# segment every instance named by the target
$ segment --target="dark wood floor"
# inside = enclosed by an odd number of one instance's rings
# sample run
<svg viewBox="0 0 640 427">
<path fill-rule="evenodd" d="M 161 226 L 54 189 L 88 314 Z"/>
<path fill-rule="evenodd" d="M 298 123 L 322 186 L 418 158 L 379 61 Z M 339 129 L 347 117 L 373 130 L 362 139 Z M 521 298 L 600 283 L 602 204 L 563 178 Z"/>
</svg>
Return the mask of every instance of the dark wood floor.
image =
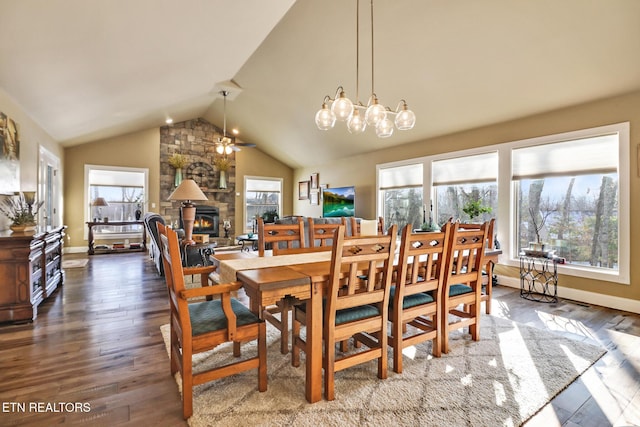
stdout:
<svg viewBox="0 0 640 427">
<path fill-rule="evenodd" d="M 143 253 L 92 256 L 86 269 L 67 269 L 65 286 L 40 306 L 38 319 L 32 324 L 0 325 L 0 425 L 47 426 L 58 424 L 97 426 L 133 425 L 182 426 L 180 397 L 175 382 L 169 373 L 169 360 L 158 328 L 168 321 L 168 308 L 164 280 L 156 275 L 152 264 Z M 578 337 L 589 337 L 607 348 L 609 353 L 529 422 L 527 426 L 623 426 L 640 425 L 640 315 L 563 301 L 556 304 L 544 304 L 522 300 L 514 289 L 498 286 L 494 292 L 494 314 L 541 328 Z M 31 402 L 90 404 L 90 411 L 85 413 L 54 412 L 57 408 L 38 408 L 42 412 L 28 411 Z M 26 403 L 26 411 L 22 412 L 11 402 Z"/>
</svg>

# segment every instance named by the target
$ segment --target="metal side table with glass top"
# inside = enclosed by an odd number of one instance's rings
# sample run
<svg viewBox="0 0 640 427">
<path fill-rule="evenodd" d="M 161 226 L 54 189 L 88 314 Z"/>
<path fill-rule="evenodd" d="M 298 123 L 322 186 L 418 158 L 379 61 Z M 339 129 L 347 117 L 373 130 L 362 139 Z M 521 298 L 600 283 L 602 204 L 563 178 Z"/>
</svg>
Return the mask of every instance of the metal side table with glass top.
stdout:
<svg viewBox="0 0 640 427">
<path fill-rule="evenodd" d="M 558 280 L 557 271 L 557 265 L 562 259 L 552 255 L 544 256 L 536 256 L 523 252 L 519 254 L 520 264 L 520 296 L 526 299 L 539 302 L 554 303 L 558 301 L 557 292 L 557 284 Z"/>
</svg>

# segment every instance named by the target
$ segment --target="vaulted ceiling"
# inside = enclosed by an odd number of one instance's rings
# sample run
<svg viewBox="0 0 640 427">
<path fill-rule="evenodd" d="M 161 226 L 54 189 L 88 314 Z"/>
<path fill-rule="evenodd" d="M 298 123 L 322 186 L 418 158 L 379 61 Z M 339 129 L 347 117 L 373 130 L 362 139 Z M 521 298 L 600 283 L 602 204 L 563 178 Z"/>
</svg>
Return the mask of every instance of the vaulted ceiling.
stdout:
<svg viewBox="0 0 640 427">
<path fill-rule="evenodd" d="M 334 159 L 525 116 L 640 89 L 640 0 L 587 1 L 581 0 L 375 0 L 374 5 L 374 89 L 382 103 L 394 109 L 402 98 L 417 115 L 416 128 L 379 140 L 371 129 L 354 137 L 340 121 L 332 131 L 319 131 L 313 121 L 325 95 L 334 96 L 337 86 L 342 85 L 351 99 L 366 103 L 372 87 L 370 1 L 360 0 L 359 84 L 356 89 L 356 1 L 336 0 L 46 0 L 0 0 L 0 87 L 48 133 L 66 146 L 163 125 L 167 116 L 179 121 L 201 116 L 222 128 L 224 103 L 218 93 L 223 87 L 232 91 L 227 106 L 227 126 L 239 128 L 240 138 L 295 168 L 330 162 Z"/>
</svg>

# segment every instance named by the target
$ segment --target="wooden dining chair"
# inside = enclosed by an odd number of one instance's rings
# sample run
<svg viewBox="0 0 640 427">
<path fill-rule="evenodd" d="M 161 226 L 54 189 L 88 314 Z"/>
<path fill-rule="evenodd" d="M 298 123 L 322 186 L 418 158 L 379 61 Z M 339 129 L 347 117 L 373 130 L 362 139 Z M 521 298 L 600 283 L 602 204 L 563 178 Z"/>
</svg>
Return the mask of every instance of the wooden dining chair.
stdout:
<svg viewBox="0 0 640 427">
<path fill-rule="evenodd" d="M 259 256 L 264 256 L 266 248 L 270 245 L 274 255 L 281 253 L 286 253 L 286 249 L 298 248 L 302 248 L 306 247 L 306 243 L 304 225 L 304 221 L 302 217 L 297 217 L 295 222 L 286 224 L 272 223 L 265 224 L 263 218 L 258 218 L 258 248 Z"/>
<path fill-rule="evenodd" d="M 169 293 L 170 311 L 170 329 L 171 353 L 170 357 L 171 375 L 180 372 L 182 380 L 183 408 L 183 415 L 186 420 L 193 414 L 193 387 L 204 383 L 256 368 L 258 372 L 258 390 L 267 391 L 266 324 L 230 294 L 241 287 L 241 282 L 235 282 L 206 287 L 186 289 L 177 234 L 170 228 L 158 223 L 165 276 Z M 245 341 L 257 340 L 257 356 L 240 359 L 236 362 L 194 373 L 192 358 L 194 354 L 211 350 L 224 342 L 233 342 L 233 356 L 240 357 L 240 344 Z M 219 297 L 213 300 L 201 300 L 208 296 Z M 196 301 L 189 301 L 195 298 L 201 298 Z"/>
<path fill-rule="evenodd" d="M 381 236 L 345 237 L 342 224 L 338 229 L 333 244 L 329 280 L 326 290 L 325 306 L 323 316 L 324 355 L 323 360 L 325 396 L 327 400 L 335 400 L 335 372 L 372 360 L 378 359 L 378 378 L 383 379 L 387 378 L 388 356 L 387 352 L 388 338 L 388 307 L 395 248 L 396 225 L 392 226 L 387 234 Z M 294 306 L 292 333 L 293 331 L 292 366 L 300 366 L 300 350 L 307 352 L 306 342 L 300 337 L 300 327 L 308 323 L 305 304 Z M 345 354 L 340 357 L 336 356 L 336 344 L 352 338 L 367 347 L 354 353 Z"/>
<path fill-rule="evenodd" d="M 345 216 L 341 218 L 341 223 L 318 223 L 311 217 L 308 218 L 309 237 L 309 247 L 325 247 L 329 250 L 331 250 L 335 230 L 339 228 L 340 225 L 344 226 L 345 230 L 347 225 Z"/>
<path fill-rule="evenodd" d="M 402 349 L 427 341 L 432 340 L 432 354 L 436 357 L 441 357 L 442 339 L 442 288 L 444 283 L 446 262 L 451 228 L 451 223 L 443 225 L 443 231 L 412 233 L 412 224 L 403 227 L 396 279 L 390 295 L 389 316 L 391 324 L 389 344 L 393 346 L 393 368 L 396 373 L 402 373 L 403 365 Z M 408 330 L 407 325 L 413 327 Z"/>
<path fill-rule="evenodd" d="M 258 218 L 258 248 L 259 256 L 264 256 L 268 244 L 272 245 L 272 254 L 275 256 L 293 252 L 306 247 L 304 221 L 302 217 L 297 217 L 295 223 L 289 224 L 275 224 L 273 223 L 265 224 L 262 218 Z M 280 331 L 281 339 L 281 354 L 287 354 L 289 350 L 289 315 L 292 305 L 297 301 L 293 298 L 285 297 L 279 301 L 274 305 L 266 307 L 259 307 L 262 318 L 268 321 Z"/>
<path fill-rule="evenodd" d="M 491 314 L 492 284 L 493 286 L 493 261 L 487 261 L 483 270 L 482 293 L 482 301 L 485 302 L 485 314 Z M 495 249 L 494 231 L 495 223 L 495 218 L 493 218 L 488 221 L 487 232 L 487 238 L 485 248 L 489 250 Z M 469 224 L 461 224 L 466 229 L 480 229 L 483 225 L 483 223 L 473 223 Z"/>
<path fill-rule="evenodd" d="M 453 224 L 449 241 L 444 287 L 442 289 L 442 300 L 443 304 L 442 317 L 443 327 L 442 352 L 449 353 L 449 332 L 468 326 L 473 341 L 478 341 L 480 337 L 480 324 L 482 293 L 482 269 L 485 263 L 484 258 L 485 242 L 487 237 L 488 223 L 484 223 L 479 229 L 463 229 L 464 225 L 457 222 Z"/>
</svg>

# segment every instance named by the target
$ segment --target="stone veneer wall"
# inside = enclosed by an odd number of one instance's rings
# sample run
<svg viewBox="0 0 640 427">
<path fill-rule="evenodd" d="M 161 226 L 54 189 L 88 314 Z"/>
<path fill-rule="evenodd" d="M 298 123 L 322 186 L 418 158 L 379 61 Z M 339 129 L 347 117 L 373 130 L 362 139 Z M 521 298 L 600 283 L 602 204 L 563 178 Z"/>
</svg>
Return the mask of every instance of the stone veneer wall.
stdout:
<svg viewBox="0 0 640 427">
<path fill-rule="evenodd" d="M 159 212 L 168 224 L 176 225 L 179 221 L 179 212 L 180 202 L 167 200 L 175 188 L 175 169 L 168 164 L 168 158 L 175 153 L 179 153 L 185 156 L 187 160 L 186 166 L 182 169 L 183 179 L 194 179 L 201 187 L 209 201 L 196 202 L 196 204 L 214 206 L 220 209 L 220 225 L 218 245 L 224 245 L 233 244 L 231 239 L 224 239 L 223 220 L 230 219 L 232 228 L 229 232 L 231 238 L 235 235 L 235 181 L 235 152 L 228 156 L 231 160 L 232 166 L 227 173 L 227 189 L 219 189 L 219 172 L 213 164 L 214 157 L 220 155 L 215 152 L 215 143 L 221 135 L 222 131 L 202 118 L 199 118 L 161 127 L 160 132 L 160 201 Z M 204 177 L 194 177 L 189 175 L 190 166 L 199 162 L 205 163 L 211 167 L 214 173 Z M 206 188 L 201 185 L 204 181 Z"/>
</svg>

